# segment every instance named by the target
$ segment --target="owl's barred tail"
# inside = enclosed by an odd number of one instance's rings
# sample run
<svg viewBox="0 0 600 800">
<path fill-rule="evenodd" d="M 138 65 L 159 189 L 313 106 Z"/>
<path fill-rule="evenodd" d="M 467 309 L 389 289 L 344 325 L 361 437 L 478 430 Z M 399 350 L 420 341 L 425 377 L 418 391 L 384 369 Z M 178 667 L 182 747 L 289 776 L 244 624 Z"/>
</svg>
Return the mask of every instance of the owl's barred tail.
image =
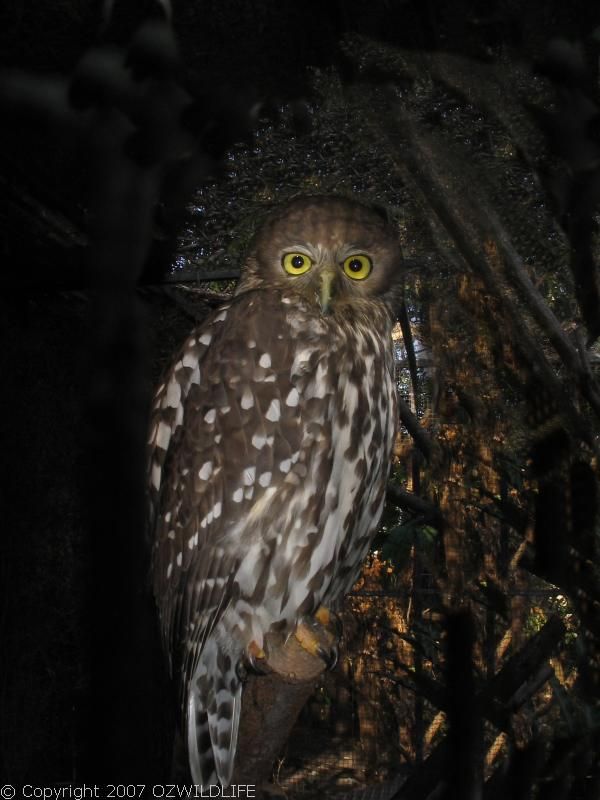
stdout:
<svg viewBox="0 0 600 800">
<path fill-rule="evenodd" d="M 240 719 L 242 686 L 235 668 L 235 660 L 223 652 L 217 641 L 211 637 L 206 643 L 189 690 L 188 701 L 187 742 L 190 767 L 194 783 L 206 786 L 220 783 L 224 788 L 230 785 L 233 772 Z"/>
</svg>

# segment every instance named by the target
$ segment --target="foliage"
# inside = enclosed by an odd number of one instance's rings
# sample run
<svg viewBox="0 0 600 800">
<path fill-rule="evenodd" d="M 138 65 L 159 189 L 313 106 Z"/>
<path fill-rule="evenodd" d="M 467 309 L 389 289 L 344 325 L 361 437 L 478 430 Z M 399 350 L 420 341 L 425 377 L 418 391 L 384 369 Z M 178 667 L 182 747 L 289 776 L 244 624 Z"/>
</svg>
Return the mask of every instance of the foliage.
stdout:
<svg viewBox="0 0 600 800">
<path fill-rule="evenodd" d="M 413 548 L 422 556 L 428 559 L 432 559 L 435 553 L 436 541 L 440 532 L 431 526 L 423 526 L 412 521 L 403 525 L 399 525 L 386 532 L 381 549 L 382 557 L 388 560 L 397 568 L 402 569 L 409 562 Z"/>
</svg>

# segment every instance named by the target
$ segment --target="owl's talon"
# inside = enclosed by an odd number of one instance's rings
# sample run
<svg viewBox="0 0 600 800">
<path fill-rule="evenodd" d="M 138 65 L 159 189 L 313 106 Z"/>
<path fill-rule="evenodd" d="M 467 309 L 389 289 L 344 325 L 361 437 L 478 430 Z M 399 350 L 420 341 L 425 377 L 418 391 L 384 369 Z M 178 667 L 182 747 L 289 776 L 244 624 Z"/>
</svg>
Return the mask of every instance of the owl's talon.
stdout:
<svg viewBox="0 0 600 800">
<path fill-rule="evenodd" d="M 318 646 L 316 652 L 319 657 L 325 663 L 327 671 L 332 671 L 336 667 L 339 657 L 339 648 L 337 645 L 333 645 L 328 649 Z"/>
<path fill-rule="evenodd" d="M 267 665 L 266 659 L 266 655 L 263 649 L 256 644 L 253 640 L 246 649 L 243 661 L 246 672 L 249 668 L 253 673 L 260 675 L 266 674 L 270 671 Z"/>
<path fill-rule="evenodd" d="M 244 661 L 244 659 L 240 659 L 236 665 L 236 674 L 241 683 L 243 683 L 247 680 L 248 674 L 248 669 Z"/>
<path fill-rule="evenodd" d="M 315 613 L 313 617 L 301 619 L 295 631 L 295 636 L 301 646 L 312 655 L 322 660 L 328 670 L 332 670 L 337 664 L 339 653 L 338 644 L 341 637 L 341 623 L 339 617 L 322 605 Z"/>
</svg>

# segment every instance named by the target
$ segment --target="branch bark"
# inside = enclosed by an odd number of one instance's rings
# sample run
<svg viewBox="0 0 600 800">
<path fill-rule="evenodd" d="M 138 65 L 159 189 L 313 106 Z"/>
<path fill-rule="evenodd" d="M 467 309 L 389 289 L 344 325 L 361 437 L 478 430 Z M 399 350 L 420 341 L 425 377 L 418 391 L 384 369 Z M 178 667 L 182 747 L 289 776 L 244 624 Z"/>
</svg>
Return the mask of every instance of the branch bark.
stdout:
<svg viewBox="0 0 600 800">
<path fill-rule="evenodd" d="M 429 522 L 438 528 L 442 528 L 444 523 L 443 516 L 439 508 L 433 504 L 417 495 L 402 488 L 391 482 L 387 485 L 387 496 L 389 500 L 402 508 L 413 511 L 423 516 L 425 522 Z"/>
<path fill-rule="evenodd" d="M 400 397 L 398 397 L 398 407 L 400 419 L 413 439 L 417 447 L 429 462 L 433 449 L 433 443 L 419 422 L 418 418 L 411 410 L 406 402 Z"/>
<path fill-rule="evenodd" d="M 233 784 L 253 784 L 260 787 L 270 783 L 273 766 L 288 739 L 299 714 L 314 689 L 315 682 L 325 668 L 325 662 L 317 655 L 312 655 L 301 645 L 296 637 L 268 634 L 265 645 L 266 658 L 260 660 L 263 669 L 268 670 L 268 674 L 260 675 L 250 674 L 244 686 L 241 718 L 235 769 L 233 779 Z M 337 644 L 337 638 L 329 628 L 319 626 L 310 630 L 318 639 L 320 646 L 327 651 Z"/>
</svg>

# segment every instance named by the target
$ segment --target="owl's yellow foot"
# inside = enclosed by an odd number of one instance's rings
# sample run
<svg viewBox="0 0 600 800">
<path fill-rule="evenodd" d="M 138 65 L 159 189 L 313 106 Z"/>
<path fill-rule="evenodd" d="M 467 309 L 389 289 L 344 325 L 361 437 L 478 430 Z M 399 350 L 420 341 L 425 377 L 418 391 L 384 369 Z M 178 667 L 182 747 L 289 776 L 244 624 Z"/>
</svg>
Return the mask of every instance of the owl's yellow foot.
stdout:
<svg viewBox="0 0 600 800">
<path fill-rule="evenodd" d="M 294 634 L 301 647 L 313 656 L 318 656 L 326 665 L 329 670 L 333 669 L 337 663 L 339 652 L 339 641 L 341 637 L 341 623 L 339 617 L 331 612 L 327 607 L 320 606 L 312 617 L 304 617 L 299 621 Z"/>
</svg>

